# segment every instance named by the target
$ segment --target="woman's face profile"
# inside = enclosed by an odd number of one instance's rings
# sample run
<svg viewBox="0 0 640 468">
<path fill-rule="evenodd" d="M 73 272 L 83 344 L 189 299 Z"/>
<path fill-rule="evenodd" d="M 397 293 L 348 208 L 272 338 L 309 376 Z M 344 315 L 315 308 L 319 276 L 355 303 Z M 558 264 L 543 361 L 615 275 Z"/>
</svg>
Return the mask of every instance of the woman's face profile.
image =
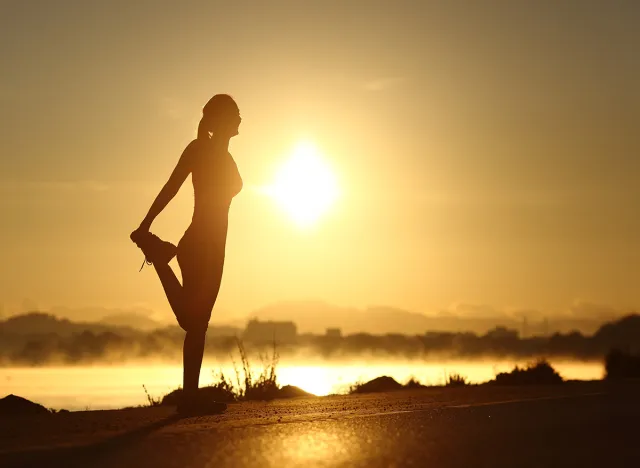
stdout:
<svg viewBox="0 0 640 468">
<path fill-rule="evenodd" d="M 221 129 L 222 133 L 232 137 L 239 134 L 239 127 L 241 120 L 239 109 L 235 108 L 236 109 L 228 109 L 225 113 L 220 122 L 222 128 Z"/>
<path fill-rule="evenodd" d="M 231 129 L 233 129 L 232 135 L 234 136 L 239 134 L 239 127 L 242 120 L 240 116 L 239 110 L 235 113 L 234 113 L 230 120 L 230 125 Z"/>
</svg>

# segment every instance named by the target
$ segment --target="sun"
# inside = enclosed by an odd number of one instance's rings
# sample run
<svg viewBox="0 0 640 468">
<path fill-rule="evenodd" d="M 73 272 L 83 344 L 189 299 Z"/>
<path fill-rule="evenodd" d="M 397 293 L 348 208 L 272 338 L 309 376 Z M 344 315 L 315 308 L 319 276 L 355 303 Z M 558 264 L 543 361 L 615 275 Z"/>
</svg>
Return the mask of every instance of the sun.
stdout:
<svg viewBox="0 0 640 468">
<path fill-rule="evenodd" d="M 294 147 L 290 157 L 279 169 L 275 176 L 273 183 L 267 187 L 267 192 L 292 219 L 299 227 L 308 227 L 316 223 L 321 216 L 332 206 L 339 196 L 337 182 L 333 172 L 322 158 L 316 146 L 309 142 L 302 142 Z"/>
</svg>

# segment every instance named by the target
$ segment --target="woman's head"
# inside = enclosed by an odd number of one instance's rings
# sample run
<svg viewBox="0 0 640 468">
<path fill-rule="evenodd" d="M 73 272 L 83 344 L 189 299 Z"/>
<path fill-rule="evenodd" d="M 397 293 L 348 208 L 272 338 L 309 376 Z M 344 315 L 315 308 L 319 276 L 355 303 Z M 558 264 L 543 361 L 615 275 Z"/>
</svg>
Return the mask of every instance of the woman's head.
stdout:
<svg viewBox="0 0 640 468">
<path fill-rule="evenodd" d="M 203 115 L 198 128 L 198 137 L 203 139 L 210 138 L 210 134 L 222 137 L 230 138 L 238 134 L 238 130 L 241 120 L 238 106 L 231 96 L 224 94 L 219 94 L 212 97 L 206 104 L 203 109 Z"/>
</svg>

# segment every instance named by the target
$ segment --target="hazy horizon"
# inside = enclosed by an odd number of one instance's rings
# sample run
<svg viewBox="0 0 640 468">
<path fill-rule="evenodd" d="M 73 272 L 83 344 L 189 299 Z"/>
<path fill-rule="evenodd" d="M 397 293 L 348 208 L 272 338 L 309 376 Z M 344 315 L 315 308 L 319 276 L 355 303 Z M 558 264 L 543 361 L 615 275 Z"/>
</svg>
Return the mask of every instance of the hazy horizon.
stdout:
<svg viewBox="0 0 640 468">
<path fill-rule="evenodd" d="M 229 93 L 237 100 L 244 121 L 230 147 L 246 185 L 232 205 L 225 274 L 212 321 L 223 322 L 281 301 L 320 300 L 350 310 L 378 305 L 422 313 L 457 313 L 480 317 L 487 313 L 595 317 L 626 313 L 640 308 L 640 186 L 636 180 L 640 170 L 640 54 L 640 4 L 625 1 L 537 2 L 525 5 L 508 2 L 370 2 L 366 3 L 273 1 L 267 5 L 220 1 L 144 2 L 66 0 L 62 2 L 1 2 L 0 51 L 4 63 L 0 78 L 0 258 L 0 313 L 12 314 L 28 305 L 47 310 L 53 307 L 147 308 L 170 321 L 172 316 L 153 267 L 137 273 L 143 257 L 127 236 L 137 227 L 188 142 L 194 137 L 202 106 L 215 93 Z M 301 227 L 285 203 L 266 194 L 302 141 L 312 145 L 338 187 L 336 199 L 313 224 Z M 190 180 L 153 226 L 152 231 L 176 243 L 188 225 L 192 207 Z"/>
<path fill-rule="evenodd" d="M 293 322 L 299 333 L 324 334 L 328 328 L 337 328 L 344 334 L 368 333 L 375 334 L 397 333 L 410 335 L 431 332 L 467 332 L 483 334 L 502 326 L 528 336 L 547 336 L 554 333 L 568 333 L 577 331 L 589 336 L 603 325 L 633 315 L 638 315 L 638 311 L 607 308 L 596 304 L 576 303 L 559 314 L 545 315 L 539 311 L 522 309 L 510 310 L 497 310 L 487 306 L 476 306 L 469 304 L 458 304 L 448 309 L 424 313 L 391 307 L 373 306 L 362 308 L 349 308 L 321 301 L 283 301 L 259 308 L 248 314 L 212 318 L 210 328 L 223 330 L 228 327 L 242 329 L 253 319 L 260 321 Z M 177 327 L 174 317 L 144 307 L 118 308 L 94 307 L 71 308 L 58 306 L 49 309 L 27 308 L 23 311 L 0 315 L 0 320 L 27 316 L 35 313 L 65 319 L 77 324 L 98 324 L 117 327 L 123 326 L 146 331 L 172 326 Z"/>
</svg>

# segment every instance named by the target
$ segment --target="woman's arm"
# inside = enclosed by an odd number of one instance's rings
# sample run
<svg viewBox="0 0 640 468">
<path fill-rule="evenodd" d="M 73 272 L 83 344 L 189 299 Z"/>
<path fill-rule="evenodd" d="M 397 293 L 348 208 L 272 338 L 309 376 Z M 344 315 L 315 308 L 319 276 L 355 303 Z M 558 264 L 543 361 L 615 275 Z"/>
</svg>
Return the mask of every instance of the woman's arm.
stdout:
<svg viewBox="0 0 640 468">
<path fill-rule="evenodd" d="M 137 231 L 148 231 L 153 221 L 176 195 L 186 178 L 191 172 L 193 168 L 193 163 L 196 153 L 195 142 L 195 140 L 189 144 L 182 154 L 168 181 L 163 187 L 154 201 L 147 214 Z"/>
</svg>

